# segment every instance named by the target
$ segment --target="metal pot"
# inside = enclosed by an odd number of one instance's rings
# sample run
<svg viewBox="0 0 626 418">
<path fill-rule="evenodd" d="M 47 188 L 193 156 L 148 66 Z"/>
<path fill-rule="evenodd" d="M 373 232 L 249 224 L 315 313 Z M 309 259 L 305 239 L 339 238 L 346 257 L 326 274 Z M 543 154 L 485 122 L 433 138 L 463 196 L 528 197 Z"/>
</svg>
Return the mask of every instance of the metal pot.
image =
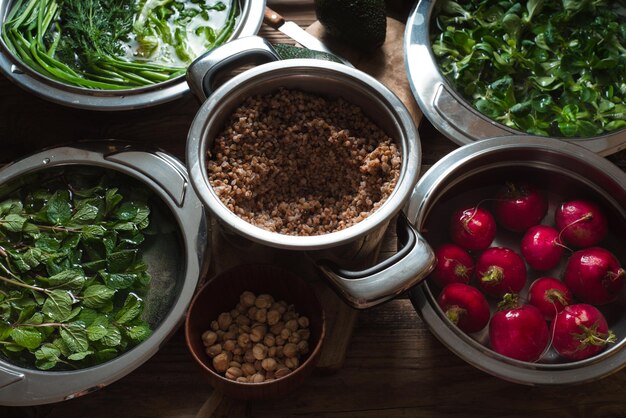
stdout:
<svg viewBox="0 0 626 418">
<path fill-rule="evenodd" d="M 441 3 L 434 0 L 419 0 L 408 17 L 404 38 L 405 62 L 410 86 L 414 96 L 424 114 L 435 127 L 453 141 L 461 145 L 488 138 L 508 136 L 528 136 L 528 134 L 508 127 L 492 120 L 479 112 L 455 91 L 440 72 L 431 48 L 430 35 L 433 16 Z M 557 138 L 561 141 L 575 143 L 601 155 L 608 155 L 626 148 L 626 130 L 620 130 L 615 132 L 592 138 Z"/>
<path fill-rule="evenodd" d="M 188 70 L 189 83 L 193 92 L 204 100 L 208 96 L 194 119 L 188 137 L 186 159 L 193 185 L 201 199 L 224 230 L 266 247 L 306 253 L 350 304 L 358 308 L 365 308 L 387 300 L 414 285 L 429 273 L 434 263 L 433 252 L 410 225 L 402 223 L 400 235 L 405 240 L 403 248 L 394 258 L 359 273 L 340 268 L 350 265 L 355 258 L 372 258 L 390 221 L 400 212 L 417 180 L 421 155 L 418 133 L 406 108 L 394 94 L 379 82 L 365 73 L 338 63 L 309 59 L 279 60 L 271 45 L 258 36 L 236 40 L 211 51 L 193 63 Z M 245 221 L 230 211 L 220 200 L 209 184 L 206 168 L 207 151 L 234 109 L 251 95 L 275 91 L 280 87 L 291 88 L 329 97 L 339 96 L 360 107 L 369 118 L 396 140 L 402 155 L 402 166 L 399 180 L 392 194 L 380 208 L 363 221 L 341 231 L 315 236 L 291 236 L 270 232 Z M 223 70 L 245 60 L 272 61 L 245 71 L 214 89 L 214 81 Z"/>
<path fill-rule="evenodd" d="M 566 198 L 586 198 L 597 202 L 606 209 L 611 233 L 600 245 L 613 252 L 624 266 L 626 259 L 626 249 L 622 238 L 626 230 L 626 173 L 605 159 L 579 146 L 546 138 L 510 136 L 488 139 L 461 147 L 441 159 L 420 180 L 413 191 L 406 216 L 425 236 L 433 246 L 444 243 L 448 238 L 447 227 L 452 211 L 460 205 L 473 204 L 493 195 L 495 189 L 509 179 L 525 179 L 535 183 L 548 192 L 550 207 L 544 223 L 554 219 L 554 209 Z M 436 302 L 438 289 L 427 281 L 411 290 L 411 299 L 415 308 L 436 337 L 454 353 L 475 367 L 505 380 L 532 385 L 561 385 L 579 383 L 595 380 L 617 371 L 626 366 L 626 290 L 622 292 L 617 302 L 600 308 L 610 323 L 610 327 L 618 337 L 618 342 L 596 356 L 583 361 L 565 362 L 551 349 L 538 363 L 518 361 L 503 356 L 488 348 L 488 330 L 469 335 L 459 330 L 445 315 Z M 519 250 L 520 234 L 499 232 L 492 246 L 503 246 Z M 552 271 L 545 272 L 546 276 L 561 277 L 563 263 Z M 525 297 L 526 287 L 520 294 Z M 529 275 L 539 273 L 529 270 Z"/>
<path fill-rule="evenodd" d="M 13 82 L 28 91 L 47 100 L 63 105 L 82 109 L 111 111 L 143 108 L 157 105 L 178 99 L 189 92 L 189 88 L 183 76 L 150 86 L 120 90 L 97 90 L 68 85 L 42 75 L 19 60 L 8 50 L 4 41 L 0 39 L 0 70 Z M 256 34 L 261 26 L 265 7 L 265 0 L 239 0 L 241 5 L 241 12 L 231 38 L 232 39 Z M 0 0 L 0 22 L 4 22 L 13 0 Z M 2 29 L 0 24 L 0 34 Z"/>
<path fill-rule="evenodd" d="M 86 394 L 103 387 L 133 371 L 157 352 L 160 347 L 182 322 L 199 280 L 206 266 L 205 253 L 207 242 L 206 220 L 202 206 L 192 189 L 188 187 L 189 180 L 184 167 L 179 161 L 164 152 L 113 141 L 98 141 L 47 149 L 17 161 L 0 169 L 0 184 L 4 186 L 27 175 L 60 166 L 91 166 L 114 171 L 139 181 L 154 193 L 152 208 L 152 222 L 158 232 L 144 243 L 142 252 L 152 278 L 150 289 L 144 298 L 145 303 L 144 318 L 153 327 L 153 333 L 148 339 L 130 350 L 109 361 L 93 367 L 69 371 L 45 371 L 13 364 L 0 357 L 0 405 L 33 405 L 65 400 Z"/>
</svg>

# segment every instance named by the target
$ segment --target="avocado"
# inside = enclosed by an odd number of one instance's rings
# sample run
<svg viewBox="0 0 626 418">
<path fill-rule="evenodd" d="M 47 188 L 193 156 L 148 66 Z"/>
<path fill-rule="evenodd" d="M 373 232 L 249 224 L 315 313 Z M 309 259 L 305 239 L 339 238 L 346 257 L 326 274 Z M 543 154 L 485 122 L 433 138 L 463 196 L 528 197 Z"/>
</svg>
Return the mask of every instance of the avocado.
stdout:
<svg viewBox="0 0 626 418">
<path fill-rule="evenodd" d="M 273 46 L 276 52 L 282 60 L 283 59 L 308 58 L 317 59 L 342 63 L 335 55 L 325 52 L 312 50 L 305 48 L 297 47 L 293 45 L 287 44 L 274 44 Z"/>
<path fill-rule="evenodd" d="M 315 0 L 315 9 L 317 18 L 329 34 L 350 46 L 361 51 L 368 52 L 380 47 L 384 43 L 386 35 L 386 6 L 384 0 Z"/>
</svg>

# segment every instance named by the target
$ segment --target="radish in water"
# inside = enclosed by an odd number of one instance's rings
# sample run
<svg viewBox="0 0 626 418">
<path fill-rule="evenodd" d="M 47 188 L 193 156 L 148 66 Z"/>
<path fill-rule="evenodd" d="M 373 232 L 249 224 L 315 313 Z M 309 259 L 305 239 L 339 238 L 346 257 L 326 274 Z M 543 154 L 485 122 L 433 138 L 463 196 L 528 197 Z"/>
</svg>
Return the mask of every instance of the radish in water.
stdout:
<svg viewBox="0 0 626 418">
<path fill-rule="evenodd" d="M 521 257 L 514 251 L 508 248 L 500 247 L 491 247 L 482 252 L 478 258 L 476 264 L 476 275 L 478 279 L 478 283 L 481 290 L 488 295 L 495 297 L 500 297 L 507 293 L 518 293 L 524 286 L 526 282 L 526 267 Z"/>
<path fill-rule="evenodd" d="M 490 315 L 489 305 L 484 296 L 479 290 L 469 285 L 461 283 L 452 283 L 445 287 L 442 291 L 437 300 L 439 305 L 449 319 L 463 331 L 469 333 L 477 332 L 483 329 L 489 321 Z"/>
<path fill-rule="evenodd" d="M 602 351 L 608 344 L 616 342 L 616 337 L 614 333 L 608 329 L 608 325 L 606 320 L 602 313 L 594 306 L 587 304 L 575 304 L 565 307 L 556 317 L 553 324 L 553 336 L 552 345 L 555 350 L 563 357 L 570 360 L 582 360 L 590 357 Z"/>
<path fill-rule="evenodd" d="M 454 244 L 447 243 L 438 247 L 435 252 L 437 263 L 431 275 L 433 281 L 442 288 L 451 283 L 469 283 L 474 269 L 474 261 L 464 248 Z"/>
<path fill-rule="evenodd" d="M 555 222 L 557 227 L 561 232 L 561 236 L 564 242 L 578 248 L 588 247 L 596 245 L 602 241 L 606 236 L 608 232 L 608 226 L 606 217 L 598 205 L 590 201 L 582 200 L 574 200 L 563 203 L 555 212 Z"/>
<path fill-rule="evenodd" d="M 609 251 L 600 247 L 592 247 L 577 251 L 570 256 L 565 269 L 563 281 L 572 292 L 574 296 L 587 303 L 595 305 L 601 305 L 609 303 L 615 300 L 618 294 L 624 286 L 626 271 L 621 267 L 618 259 Z"/>
<path fill-rule="evenodd" d="M 485 209 L 478 207 L 469 207 L 458 210 L 452 214 L 450 225 L 450 230 L 452 241 L 458 245 L 468 250 L 482 250 L 490 246 L 496 234 L 496 223 L 491 213 Z"/>
<path fill-rule="evenodd" d="M 494 208 L 494 214 L 498 222 L 506 229 L 516 232 L 522 232 L 535 225 L 539 224 L 547 212 L 548 208 L 548 202 L 544 194 L 539 191 L 535 186 L 526 182 L 507 182 L 505 187 L 497 193 Z"/>
<path fill-rule="evenodd" d="M 493 315 L 489 325 L 489 336 L 492 349 L 496 352 L 505 356 L 522 361 L 535 362 L 541 357 L 548 344 L 549 332 L 547 324 L 541 312 L 535 306 L 529 305 L 519 306 L 519 299 L 516 295 L 506 294 L 498 306 L 500 310 Z"/>
<path fill-rule="evenodd" d="M 535 280 L 530 286 L 528 294 L 528 303 L 538 308 L 547 320 L 552 320 L 558 312 L 562 311 L 567 306 L 572 304 L 573 300 L 571 292 L 563 282 L 555 278 L 549 277 L 542 277 Z"/>
<path fill-rule="evenodd" d="M 522 238 L 521 243 L 521 252 L 528 265 L 536 270 L 542 271 L 549 270 L 555 267 L 559 264 L 565 248 L 559 238 L 559 233 L 556 229 L 546 225 L 535 225 L 528 229 Z"/>
</svg>

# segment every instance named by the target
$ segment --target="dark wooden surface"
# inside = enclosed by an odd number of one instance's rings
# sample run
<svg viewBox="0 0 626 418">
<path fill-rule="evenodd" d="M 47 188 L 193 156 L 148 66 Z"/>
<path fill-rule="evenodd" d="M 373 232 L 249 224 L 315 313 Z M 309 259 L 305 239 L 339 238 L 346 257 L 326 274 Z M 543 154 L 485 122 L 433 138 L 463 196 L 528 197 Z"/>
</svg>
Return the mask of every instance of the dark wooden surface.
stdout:
<svg viewBox="0 0 626 418">
<path fill-rule="evenodd" d="M 403 297 L 360 313 L 343 368 L 333 375 L 315 375 L 292 394 L 281 400 L 249 403 L 238 410 L 251 417 L 427 417 L 432 416 L 455 417 L 626 417 L 626 370 L 594 383 L 566 388 L 533 388 L 505 382 L 473 368 L 455 356 L 432 336 L 415 312 L 409 300 Z M 107 113 L 75 110 L 50 103 L 26 93 L 0 75 L 0 163 L 5 163 L 43 147 L 85 139 L 112 138 L 146 142 L 160 147 L 182 158 L 187 132 L 199 104 L 192 96 L 173 103 L 146 110 Z M 0 418 L 33 417 L 67 418 L 82 417 L 167 417 L 194 418 L 213 391 L 187 351 L 180 329 L 157 354 L 134 372 L 98 392 L 68 402 L 32 407 L 0 407 Z M 426 121 L 420 125 L 424 170 L 457 146 L 437 133 Z M 305 28 L 316 20 L 310 7 L 276 9 Z M 626 156 L 623 152 L 609 158 L 614 162 L 626 168 Z M 264 27 L 261 33 L 273 40 L 283 40 L 280 35 Z"/>
</svg>

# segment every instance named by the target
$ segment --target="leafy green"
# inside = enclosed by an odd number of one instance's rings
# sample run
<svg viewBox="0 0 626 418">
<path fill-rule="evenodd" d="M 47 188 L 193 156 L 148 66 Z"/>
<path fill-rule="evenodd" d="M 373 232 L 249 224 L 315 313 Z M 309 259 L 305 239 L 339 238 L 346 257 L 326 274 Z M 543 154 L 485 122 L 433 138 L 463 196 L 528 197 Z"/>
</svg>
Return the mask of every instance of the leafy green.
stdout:
<svg viewBox="0 0 626 418">
<path fill-rule="evenodd" d="M 139 247 L 144 238 L 142 231 L 149 227 L 150 211 L 145 193 L 126 187 L 122 190 L 111 186 L 116 178 L 110 174 L 76 172 L 69 168 L 51 172 L 16 190 L 0 202 L 0 355 L 45 370 L 84 367 L 108 360 L 149 337 L 152 330 L 142 318 L 144 306 L 141 294 L 149 287 L 150 277 Z"/>
<path fill-rule="evenodd" d="M 238 1 L 232 0 L 230 7 L 221 1 L 211 5 L 195 1 L 157 0 L 18 0 L 13 3 L 2 28 L 2 37 L 10 51 L 26 65 L 44 75 L 68 84 L 94 89 L 124 89 L 155 84 L 183 75 L 188 64 L 201 53 L 225 42 L 232 35 L 239 12 Z M 191 29 L 205 27 L 202 31 Z M 175 37 L 170 34 L 174 28 Z M 56 212 L 50 215 L 56 218 Z M 199 48 L 191 47 L 198 44 Z"/>
<path fill-rule="evenodd" d="M 626 13 L 626 0 L 583 0 L 546 1 L 542 0 L 474 0 L 461 3 L 447 0 L 442 3 L 431 34 L 432 49 L 442 72 L 458 92 L 471 102 L 478 111 L 507 126 L 536 135 L 580 138 L 596 136 L 626 127 Z"/>
</svg>

